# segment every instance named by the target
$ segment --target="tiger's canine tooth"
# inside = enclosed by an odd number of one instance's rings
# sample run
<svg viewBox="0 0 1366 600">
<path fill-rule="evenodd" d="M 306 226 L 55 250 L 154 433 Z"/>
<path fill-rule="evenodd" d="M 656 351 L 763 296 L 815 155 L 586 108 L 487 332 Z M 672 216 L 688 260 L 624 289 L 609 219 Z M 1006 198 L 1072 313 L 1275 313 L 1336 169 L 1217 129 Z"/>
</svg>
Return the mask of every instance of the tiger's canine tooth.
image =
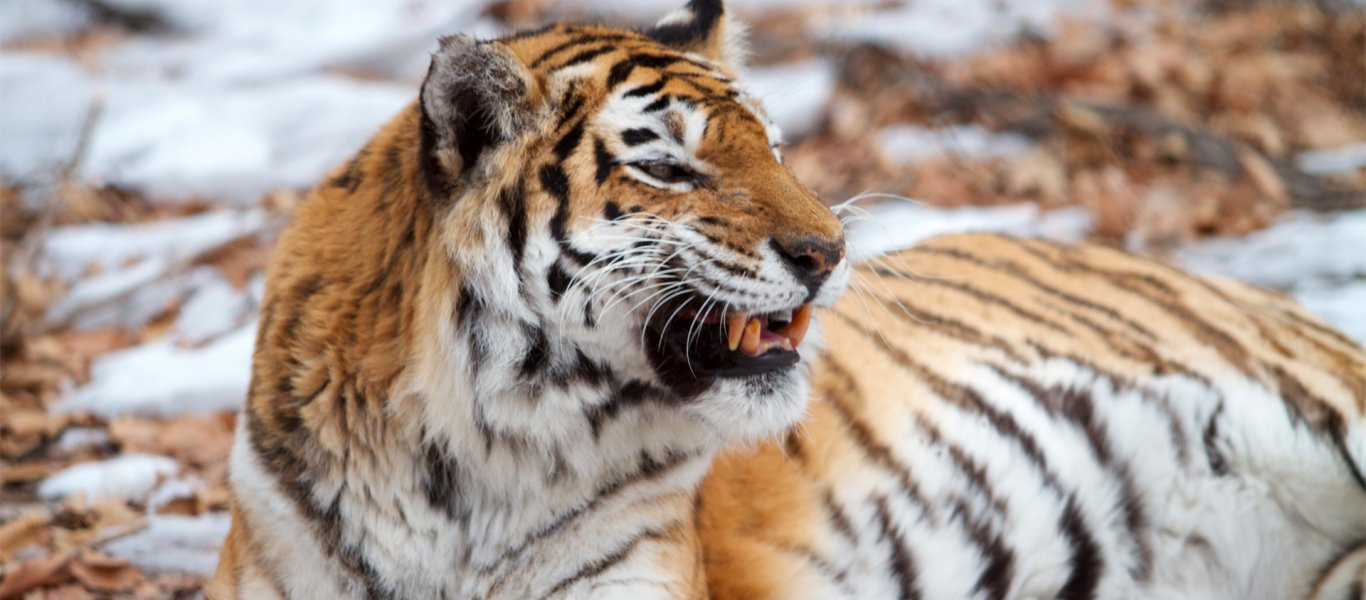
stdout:
<svg viewBox="0 0 1366 600">
<path fill-rule="evenodd" d="M 739 345 L 741 351 L 750 356 L 756 356 L 758 352 L 761 340 L 761 330 L 762 326 L 758 318 L 749 320 L 744 328 L 744 332 Z"/>
<path fill-rule="evenodd" d="M 807 332 L 811 321 L 812 311 L 812 307 L 810 303 L 802 305 L 795 311 L 791 322 L 782 329 L 779 333 L 789 339 L 794 348 L 798 346 L 804 338 Z"/>
<path fill-rule="evenodd" d="M 739 345 L 748 319 L 748 315 L 744 313 L 731 313 L 726 316 L 727 345 L 729 350 L 734 351 Z"/>
</svg>

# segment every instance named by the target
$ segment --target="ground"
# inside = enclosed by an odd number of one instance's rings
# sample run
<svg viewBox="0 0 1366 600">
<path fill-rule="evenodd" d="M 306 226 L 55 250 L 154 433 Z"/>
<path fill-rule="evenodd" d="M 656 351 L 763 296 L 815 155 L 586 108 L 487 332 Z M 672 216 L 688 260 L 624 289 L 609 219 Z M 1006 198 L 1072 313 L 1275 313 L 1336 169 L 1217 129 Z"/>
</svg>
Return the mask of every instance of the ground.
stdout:
<svg viewBox="0 0 1366 600">
<path fill-rule="evenodd" d="M 356 150 L 378 125 L 412 99 L 437 35 L 463 31 L 485 36 L 562 17 L 639 25 L 673 9 L 673 1 L 300 0 L 222 3 L 209 0 L 13 0 L 0 7 L 0 285 L 0 598 L 189 597 L 198 594 L 227 527 L 226 452 L 247 381 L 257 308 L 272 241 L 309 185 Z M 751 82 L 785 132 L 790 167 L 832 204 L 852 201 L 871 217 L 849 224 L 854 251 L 864 258 L 938 233 L 987 229 L 1054 238 L 1093 240 L 1168 259 L 1198 272 L 1235 277 L 1290 293 L 1350 336 L 1366 342 L 1366 9 L 1352 1 L 954 0 L 732 0 L 731 7 L 752 26 Z"/>
</svg>

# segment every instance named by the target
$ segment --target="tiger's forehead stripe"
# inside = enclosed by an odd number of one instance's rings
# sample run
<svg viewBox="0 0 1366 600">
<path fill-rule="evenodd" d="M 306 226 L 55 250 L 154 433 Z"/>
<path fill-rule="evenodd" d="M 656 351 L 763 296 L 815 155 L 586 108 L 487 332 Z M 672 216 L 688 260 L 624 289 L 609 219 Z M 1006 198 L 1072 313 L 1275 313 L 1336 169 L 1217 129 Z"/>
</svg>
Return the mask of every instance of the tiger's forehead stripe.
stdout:
<svg viewBox="0 0 1366 600">
<path fill-rule="evenodd" d="M 638 34 L 588 26 L 558 26 L 543 31 L 503 39 L 534 72 L 547 79 L 555 77 L 568 69 L 590 64 L 602 64 L 607 75 L 607 88 L 614 91 L 620 84 L 637 81 L 636 74 L 643 71 L 651 73 L 652 79 L 642 78 L 634 93 L 642 95 L 655 94 L 709 104 L 733 100 L 741 95 L 730 76 L 719 66 L 683 53 L 661 50 L 658 44 Z"/>
</svg>

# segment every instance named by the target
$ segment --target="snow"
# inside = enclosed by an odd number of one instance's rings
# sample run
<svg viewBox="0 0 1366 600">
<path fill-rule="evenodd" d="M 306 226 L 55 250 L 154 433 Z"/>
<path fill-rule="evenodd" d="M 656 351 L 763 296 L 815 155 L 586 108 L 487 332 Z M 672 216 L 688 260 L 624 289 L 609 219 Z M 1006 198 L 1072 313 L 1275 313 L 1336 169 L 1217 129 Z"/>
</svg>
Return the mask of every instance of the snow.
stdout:
<svg viewBox="0 0 1366 600">
<path fill-rule="evenodd" d="M 212 267 L 188 267 L 195 259 L 234 240 L 264 233 L 273 222 L 263 210 L 216 211 L 189 217 L 139 225 L 94 224 L 57 228 L 49 232 L 43 244 L 43 269 L 71 284 L 65 295 L 49 305 L 46 316 L 49 322 L 70 324 L 79 330 L 113 326 L 136 330 L 188 294 L 197 297 L 205 286 L 220 288 L 225 283 Z M 213 317 L 231 322 L 209 322 L 202 312 L 185 318 L 185 341 L 199 343 L 240 321 L 240 311 Z M 201 302 L 222 301 L 225 308 L 231 303 L 219 288 Z M 202 324 L 202 330 L 189 330 L 193 323 Z M 83 274 L 92 272 L 96 274 L 82 278 Z"/>
<path fill-rule="evenodd" d="M 84 494 L 86 498 L 113 497 L 138 502 L 144 501 L 160 481 L 176 474 L 180 468 L 175 460 L 169 457 L 145 454 L 127 454 L 104 460 L 81 463 L 66 468 L 44 479 L 38 486 L 39 497 L 50 500 L 58 500 L 74 494 Z"/>
<path fill-rule="evenodd" d="M 1189 244 L 1173 253 L 1172 260 L 1192 272 L 1228 277 L 1288 292 L 1331 325 L 1366 345 L 1366 209 L 1335 213 L 1331 217 L 1304 211 L 1294 211 L 1286 214 L 1270 227 L 1239 238 L 1214 238 Z"/>
<path fill-rule="evenodd" d="M 1366 347 L 1366 278 L 1335 287 L 1313 287 L 1297 288 L 1292 294 L 1307 309 Z"/>
<path fill-rule="evenodd" d="M 50 0 L 6 0 L 0 3 L 0 43 L 15 41 L 28 37 L 57 35 L 73 33 L 89 25 L 88 14 L 73 2 L 54 2 Z"/>
<path fill-rule="evenodd" d="M 1331 218 L 1304 211 L 1296 211 L 1286 214 L 1270 227 L 1239 238 L 1213 238 L 1192 243 L 1174 252 L 1172 257 L 1175 262 L 1194 272 L 1221 275 L 1265 286 L 1286 290 L 1302 287 L 1306 288 L 1366 278 L 1366 209 L 1335 213 Z M 1366 304 L 1361 312 L 1366 316 Z"/>
<path fill-rule="evenodd" d="M 1366 168 L 1366 143 L 1358 143 L 1336 148 L 1306 151 L 1299 154 L 1296 158 L 1296 165 L 1302 171 L 1310 174 L 1325 175 L 1349 172 L 1357 169 Z"/>
<path fill-rule="evenodd" d="M 207 576 L 212 575 L 217 566 L 219 547 L 230 526 L 230 514 L 226 512 L 215 512 L 193 516 L 173 515 L 148 515 L 146 528 L 133 534 L 116 539 L 104 545 L 103 549 L 111 555 L 127 559 L 140 568 L 150 572 L 170 572 L 191 573 Z"/>
<path fill-rule="evenodd" d="M 232 88 L 178 82 L 161 84 L 134 83 L 110 85 L 105 116 L 95 134 L 83 172 L 88 177 L 139 189 L 153 197 L 172 200 L 208 197 L 242 203 L 252 202 L 273 188 L 307 188 L 355 152 L 384 123 L 415 98 L 417 86 L 355 81 L 336 76 L 318 75 L 295 80 Z"/>
<path fill-rule="evenodd" d="M 851 249 L 850 256 L 855 260 L 868 260 L 880 255 L 908 247 L 928 238 L 955 233 L 972 232 L 993 232 L 1066 241 L 1079 241 L 1092 229 L 1092 217 L 1085 208 L 1073 207 L 1044 212 L 1035 204 L 1018 204 L 993 207 L 971 207 L 945 208 L 904 201 L 879 203 L 866 208 L 867 215 L 850 220 L 846 236 Z"/>
<path fill-rule="evenodd" d="M 177 342 L 182 345 L 199 345 L 227 332 L 239 325 L 255 307 L 248 290 L 238 290 L 217 272 L 211 272 L 209 281 L 197 288 L 180 308 L 174 327 Z"/>
<path fill-rule="evenodd" d="M 1052 32 L 1055 23 L 1061 16 L 1099 20 L 1109 10 L 1108 3 L 1101 0 L 1033 0 L 1026 2 L 1003 2 L 999 0 L 917 0 L 909 2 L 893 3 L 888 9 L 852 11 L 849 17 L 834 19 L 816 26 L 816 31 L 840 40 L 874 42 L 926 57 L 943 58 L 966 55 L 1008 42 L 1024 34 L 1045 36 Z"/>
<path fill-rule="evenodd" d="M 55 405 L 52 410 L 63 412 L 86 412 L 107 418 L 128 414 L 163 416 L 238 410 L 246 397 L 256 326 L 254 320 L 200 348 L 184 348 L 177 346 L 174 340 L 167 338 L 100 356 L 92 363 L 90 383 L 77 389 Z"/>
<path fill-rule="evenodd" d="M 69 282 L 92 269 L 105 271 L 125 265 L 135 260 L 152 257 L 175 263 L 188 261 L 238 238 L 262 232 L 270 221 L 265 212 L 258 209 L 236 211 L 226 210 L 138 225 L 119 224 L 115 225 L 101 223 L 55 228 L 47 233 L 42 249 L 43 256 L 50 270 Z"/>
<path fill-rule="evenodd" d="M 69 427 L 63 431 L 56 443 L 57 447 L 63 452 L 70 453 L 89 446 L 101 446 L 109 443 L 110 439 L 106 429 L 89 427 Z"/>
<path fill-rule="evenodd" d="M 1012 133 L 992 133 L 976 125 L 961 125 L 932 129 L 912 125 L 900 124 L 887 127 L 878 133 L 879 146 L 884 156 L 893 163 L 903 165 L 943 156 L 950 156 L 974 159 L 987 159 L 1008 158 L 1023 155 L 1032 148 L 1032 143 L 1027 137 Z"/>
<path fill-rule="evenodd" d="M 82 126 L 96 96 L 95 88 L 82 71 L 69 60 L 43 55 L 0 52 L 0 174 L 20 183 L 33 185 L 51 183 L 59 172 L 74 156 Z M 0 16 L 0 25 L 8 20 Z M 8 13 L 13 7 L 0 12 Z"/>
<path fill-rule="evenodd" d="M 770 67 L 749 69 L 742 79 L 756 97 L 762 100 L 769 116 L 779 128 L 786 139 L 791 140 L 810 134 L 819 126 L 824 114 L 824 109 L 835 89 L 836 75 L 833 66 L 827 60 L 811 59 L 805 61 Z"/>
</svg>

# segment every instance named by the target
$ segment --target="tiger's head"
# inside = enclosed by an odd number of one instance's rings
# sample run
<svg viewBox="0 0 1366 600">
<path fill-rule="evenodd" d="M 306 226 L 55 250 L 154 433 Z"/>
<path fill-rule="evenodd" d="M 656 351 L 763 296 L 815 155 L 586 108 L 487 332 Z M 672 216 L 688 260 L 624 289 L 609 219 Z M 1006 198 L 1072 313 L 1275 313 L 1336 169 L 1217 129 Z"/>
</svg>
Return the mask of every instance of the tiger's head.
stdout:
<svg viewBox="0 0 1366 600">
<path fill-rule="evenodd" d="M 562 24 L 489 41 L 446 37 L 433 59 L 420 96 L 420 174 L 443 211 L 435 230 L 460 277 L 451 333 L 471 342 L 456 348 L 485 399 L 512 385 L 520 395 L 557 398 L 560 390 L 608 384 L 641 396 L 660 389 L 681 409 L 729 440 L 780 431 L 799 418 L 806 403 L 808 366 L 801 356 L 813 306 L 829 306 L 842 292 L 849 274 L 841 223 L 782 163 L 780 134 L 759 103 L 736 79 L 737 30 L 718 1 L 696 0 L 645 32 Z M 489 428 L 514 427 L 550 409 L 517 407 L 490 400 L 480 410 Z M 567 412 L 600 410 L 556 401 Z"/>
</svg>

